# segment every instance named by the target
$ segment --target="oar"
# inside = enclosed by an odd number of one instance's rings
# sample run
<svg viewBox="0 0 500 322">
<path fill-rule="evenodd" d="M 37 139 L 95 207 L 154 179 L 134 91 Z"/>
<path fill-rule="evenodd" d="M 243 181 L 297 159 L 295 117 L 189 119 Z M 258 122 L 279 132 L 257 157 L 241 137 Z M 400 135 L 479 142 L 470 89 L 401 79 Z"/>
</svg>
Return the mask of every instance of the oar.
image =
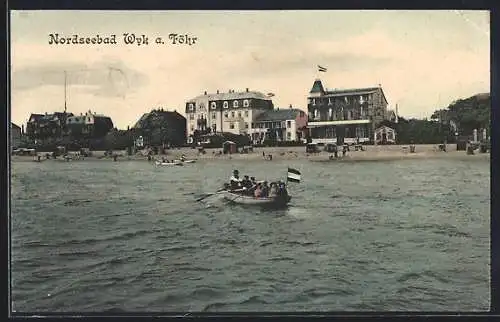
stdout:
<svg viewBox="0 0 500 322">
<path fill-rule="evenodd" d="M 225 190 L 227 189 L 224 188 L 222 189 L 221 189 L 213 193 L 210 193 L 200 198 L 196 199 L 197 202 L 209 197 Z"/>
</svg>

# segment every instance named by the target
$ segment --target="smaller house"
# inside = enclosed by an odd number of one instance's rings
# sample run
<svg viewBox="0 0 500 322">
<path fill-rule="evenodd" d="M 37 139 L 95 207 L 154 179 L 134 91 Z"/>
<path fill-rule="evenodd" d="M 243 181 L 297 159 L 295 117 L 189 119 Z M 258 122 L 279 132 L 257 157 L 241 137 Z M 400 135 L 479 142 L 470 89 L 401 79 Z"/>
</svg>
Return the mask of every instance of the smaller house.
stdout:
<svg viewBox="0 0 500 322">
<path fill-rule="evenodd" d="M 222 146 L 223 148 L 223 153 L 226 154 L 233 154 L 237 152 L 237 145 L 235 142 L 231 141 L 225 141 Z"/>
<path fill-rule="evenodd" d="M 113 127 L 113 123 L 110 117 L 94 113 L 93 114 L 90 110 L 84 114 L 76 115 L 72 115 L 66 118 L 66 126 L 70 135 L 74 137 L 84 137 L 101 138 L 105 137 L 108 133 Z"/>
<path fill-rule="evenodd" d="M 257 117 L 252 125 L 252 141 L 255 143 L 261 143 L 267 139 L 273 139 L 277 141 L 300 141 L 305 137 L 304 132 L 307 126 L 307 114 L 300 109 L 290 107 L 287 109 L 277 109 L 266 111 L 258 116 Z"/>
<path fill-rule="evenodd" d="M 44 114 L 31 114 L 26 127 L 26 133 L 29 138 L 34 139 L 39 139 L 43 140 L 48 139 L 53 139 L 61 136 L 67 117 L 73 115 L 70 113 L 57 112 L 50 114 L 46 113 Z"/>
<path fill-rule="evenodd" d="M 374 131 L 374 143 L 375 145 L 382 144 L 380 145 L 391 144 L 395 144 L 396 142 L 396 131 L 393 129 L 387 126 L 381 126 Z"/>
<path fill-rule="evenodd" d="M 11 149 L 16 149 L 20 146 L 21 140 L 21 136 L 22 132 L 21 127 L 11 122 L 11 131 L 10 133 L 11 137 L 10 146 L 11 144 Z"/>
</svg>

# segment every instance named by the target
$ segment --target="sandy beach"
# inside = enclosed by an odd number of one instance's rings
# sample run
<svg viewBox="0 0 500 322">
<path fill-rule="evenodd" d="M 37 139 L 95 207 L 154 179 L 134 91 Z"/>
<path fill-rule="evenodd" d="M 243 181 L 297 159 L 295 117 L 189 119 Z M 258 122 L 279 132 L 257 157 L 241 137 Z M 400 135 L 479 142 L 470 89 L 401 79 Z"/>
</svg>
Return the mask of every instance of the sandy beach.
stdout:
<svg viewBox="0 0 500 322">
<path fill-rule="evenodd" d="M 167 150 L 167 155 L 155 155 L 153 159 L 160 159 L 164 157 L 169 160 L 178 159 L 184 154 L 187 159 L 194 159 L 207 162 L 213 161 L 228 160 L 254 161 L 261 162 L 270 162 L 284 160 L 300 160 L 316 162 L 345 162 L 368 161 L 388 161 L 406 159 L 427 159 L 444 158 L 448 159 L 465 160 L 490 159 L 490 153 L 478 153 L 478 151 L 473 155 L 467 155 L 465 151 L 456 151 L 456 144 L 447 144 L 447 152 L 438 151 L 437 145 L 416 145 L 415 153 L 409 153 L 409 146 L 401 145 L 369 146 L 365 146 L 365 151 L 354 151 L 352 148 L 343 158 L 339 152 L 339 158 L 330 160 L 330 156 L 334 154 L 323 151 L 315 154 L 309 154 L 305 152 L 305 147 L 272 147 L 254 148 L 254 151 L 246 154 L 218 154 L 222 149 L 206 149 L 206 154 L 200 154 L 197 149 L 185 148 Z M 115 151 L 114 153 L 118 156 L 117 161 L 147 161 L 147 156 L 140 153 L 130 156 L 127 155 L 126 151 Z M 93 151 L 91 157 L 86 157 L 85 161 L 112 161 L 112 157 L 104 157 L 104 151 Z M 33 162 L 34 156 L 16 156 L 11 157 L 12 162 Z M 55 160 L 45 160 L 45 152 L 39 152 L 43 161 L 63 161 L 62 156 Z M 264 158 L 263 154 L 273 156 L 271 161 Z"/>
</svg>

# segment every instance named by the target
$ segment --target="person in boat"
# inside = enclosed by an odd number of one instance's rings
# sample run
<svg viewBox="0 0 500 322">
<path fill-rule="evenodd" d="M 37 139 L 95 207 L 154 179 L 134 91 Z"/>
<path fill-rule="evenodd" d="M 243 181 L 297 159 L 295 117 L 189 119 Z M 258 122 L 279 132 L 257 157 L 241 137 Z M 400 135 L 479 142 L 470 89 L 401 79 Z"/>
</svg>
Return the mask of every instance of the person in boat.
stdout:
<svg viewBox="0 0 500 322">
<path fill-rule="evenodd" d="M 255 198 L 260 198 L 262 195 L 261 184 L 259 184 L 261 183 L 257 184 L 256 189 L 255 187 L 254 194 Z"/>
<path fill-rule="evenodd" d="M 277 196 L 278 190 L 276 182 L 272 182 L 270 183 L 269 196 L 271 198 L 273 198 Z"/>
<path fill-rule="evenodd" d="M 183 153 L 180 158 L 180 159 L 182 162 L 186 161 L 186 157 Z"/>
<path fill-rule="evenodd" d="M 242 186 L 247 189 L 253 188 L 252 187 L 253 185 L 251 180 L 250 180 L 248 175 L 245 175 L 242 181 Z"/>
<path fill-rule="evenodd" d="M 277 196 L 286 196 L 288 194 L 287 192 L 285 183 L 283 181 L 279 181 L 277 185 Z"/>
<path fill-rule="evenodd" d="M 231 190 L 235 190 L 243 188 L 242 187 L 242 180 L 239 176 L 239 171 L 234 169 L 233 174 L 230 179 L 230 184 Z"/>
<path fill-rule="evenodd" d="M 266 181 L 264 181 L 262 185 L 261 192 L 261 197 L 265 197 L 264 198 L 268 197 L 269 193 L 269 189 L 268 182 Z"/>
</svg>

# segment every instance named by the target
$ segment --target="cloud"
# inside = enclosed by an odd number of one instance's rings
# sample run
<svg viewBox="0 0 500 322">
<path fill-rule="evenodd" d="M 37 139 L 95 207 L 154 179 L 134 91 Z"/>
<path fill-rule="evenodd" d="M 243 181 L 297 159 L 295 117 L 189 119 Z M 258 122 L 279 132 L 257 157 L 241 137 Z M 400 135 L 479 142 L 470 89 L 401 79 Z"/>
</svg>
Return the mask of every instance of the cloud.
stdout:
<svg viewBox="0 0 500 322">
<path fill-rule="evenodd" d="M 148 83 L 148 76 L 144 73 L 126 66 L 121 60 L 110 60 L 106 59 L 92 63 L 59 62 L 45 63 L 42 65 L 34 65 L 22 67 L 12 72 L 12 89 L 22 91 L 30 90 L 45 86 L 55 85 L 56 86 L 64 86 L 65 79 L 64 74 L 66 70 L 66 80 L 68 87 L 75 86 L 82 86 L 86 88 L 86 91 L 96 96 L 119 97 L 125 97 L 127 94 Z"/>
</svg>

